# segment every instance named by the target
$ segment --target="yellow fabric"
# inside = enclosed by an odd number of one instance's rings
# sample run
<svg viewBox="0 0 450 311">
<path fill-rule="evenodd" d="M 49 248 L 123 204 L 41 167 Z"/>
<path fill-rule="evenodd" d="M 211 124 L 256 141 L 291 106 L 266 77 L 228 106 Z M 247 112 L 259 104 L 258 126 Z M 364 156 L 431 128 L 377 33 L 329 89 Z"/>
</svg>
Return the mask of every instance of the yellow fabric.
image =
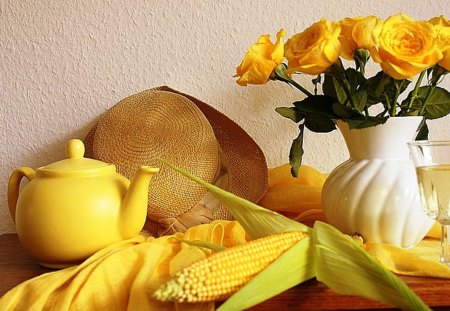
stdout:
<svg viewBox="0 0 450 311">
<path fill-rule="evenodd" d="M 436 221 L 432 228 L 431 228 L 427 234 L 427 237 L 440 239 L 441 235 L 441 225 L 439 221 Z"/>
<path fill-rule="evenodd" d="M 290 171 L 290 164 L 287 163 L 280 166 L 269 168 L 268 174 L 269 178 L 269 182 L 268 189 L 265 196 L 260 200 L 259 205 L 282 213 L 300 222 L 312 227 L 317 220 L 326 221 L 321 205 L 320 194 L 327 175 L 322 173 L 311 167 L 302 164 L 299 170 L 299 178 L 292 178 Z M 363 247 L 373 256 L 384 266 L 395 273 L 405 275 L 450 278 L 450 268 L 439 263 L 441 226 L 438 221 L 429 231 L 426 238 L 413 248 L 407 249 L 398 248 L 391 245 L 375 243 L 365 243 Z M 310 187 L 315 187 L 319 195 L 312 196 L 310 191 L 301 191 L 302 187 L 307 190 Z"/>
<path fill-rule="evenodd" d="M 314 168 L 306 165 L 300 165 L 298 173 L 298 177 L 293 177 L 291 173 L 291 167 L 289 163 L 284 164 L 276 167 L 269 168 L 268 173 L 268 187 L 264 196 L 259 200 L 258 205 L 277 212 L 310 226 L 312 226 L 314 219 L 324 220 L 321 201 L 321 191 L 327 176 Z"/>
<path fill-rule="evenodd" d="M 447 266 L 439 263 L 440 245 L 440 241 L 435 239 L 427 239 L 429 238 L 423 240 L 415 247 L 408 249 L 399 248 L 391 245 L 378 243 L 365 243 L 364 246 L 368 253 L 375 257 L 383 266 L 395 273 L 403 275 L 433 277 L 446 278 L 450 278 L 450 268 Z"/>
<path fill-rule="evenodd" d="M 212 251 L 183 243 L 169 236 L 157 238 L 145 238 L 139 236 L 135 238 L 114 244 L 96 253 L 80 265 L 57 271 L 44 274 L 18 285 L 3 296 L 0 300 L 0 310 L 103 310 L 214 310 L 214 303 L 196 304 L 192 305 L 157 302 L 151 298 L 153 292 L 170 278 L 181 268 L 197 260 L 207 257 Z M 177 233 L 178 237 L 188 240 L 200 240 L 229 247 L 246 242 L 246 234 L 242 227 L 235 221 L 214 221 L 209 224 L 200 225 L 189 229 L 184 233 Z"/>
<path fill-rule="evenodd" d="M 152 310 L 207 311 L 214 309 L 214 303 L 190 304 L 162 303 L 151 298 L 153 292 L 172 277 L 179 270 L 210 255 L 213 251 L 183 243 L 179 239 L 204 241 L 228 247 L 246 243 L 248 238 L 242 226 L 236 221 L 218 221 L 189 228 L 186 232 L 158 238 L 145 238 L 141 236 L 114 244 L 96 253 L 80 265 L 42 275 L 27 281 L 17 286 L 0 298 L 0 310 L 108 310 Z M 375 243 L 365 243 L 364 248 L 384 266 L 395 273 L 405 275 L 450 278 L 450 268 L 439 263 L 440 244 L 439 240 L 427 238 L 411 249 L 401 249 L 391 245 Z M 325 178 L 319 172 L 305 166 L 301 167 L 303 179 L 291 179 L 288 165 L 269 171 L 269 179 L 274 187 L 278 184 L 306 187 L 315 186 L 320 190 Z M 298 210 L 294 214 L 297 220 L 313 225 L 314 221 L 323 219 L 323 212 L 313 204 L 306 206 L 308 196 L 303 192 L 298 192 Z M 291 198 L 285 193 L 274 197 L 272 204 L 278 207 L 283 201 Z M 437 225 L 430 231 L 429 236 L 439 236 L 440 227 Z M 319 206 L 321 201 L 316 200 Z"/>
</svg>

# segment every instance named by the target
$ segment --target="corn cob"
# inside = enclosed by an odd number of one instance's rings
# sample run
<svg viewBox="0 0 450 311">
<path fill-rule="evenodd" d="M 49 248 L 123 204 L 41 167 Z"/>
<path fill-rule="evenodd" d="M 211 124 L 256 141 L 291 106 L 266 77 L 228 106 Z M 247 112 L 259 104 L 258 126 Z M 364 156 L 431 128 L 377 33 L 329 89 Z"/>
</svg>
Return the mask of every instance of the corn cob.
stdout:
<svg viewBox="0 0 450 311">
<path fill-rule="evenodd" d="M 272 235 L 262 238 L 218 252 L 181 270 L 170 280 L 153 294 L 157 300 L 164 301 L 191 302 L 222 301 L 226 299 L 248 282 L 257 274 L 263 270 L 296 243 L 305 237 L 304 233 L 297 231 L 291 231 Z"/>
</svg>

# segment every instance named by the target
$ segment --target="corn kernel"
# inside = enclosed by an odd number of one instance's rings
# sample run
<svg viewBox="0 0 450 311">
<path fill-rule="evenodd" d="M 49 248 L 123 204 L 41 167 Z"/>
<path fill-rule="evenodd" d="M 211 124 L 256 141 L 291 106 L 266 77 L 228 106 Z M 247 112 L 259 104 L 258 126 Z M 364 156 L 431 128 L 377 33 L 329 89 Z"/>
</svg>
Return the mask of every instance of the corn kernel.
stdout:
<svg viewBox="0 0 450 311">
<path fill-rule="evenodd" d="M 243 286 L 257 274 L 263 270 L 297 242 L 303 239 L 304 233 L 297 231 L 274 234 L 273 235 L 262 238 L 218 252 L 183 269 L 176 274 L 174 278 L 161 287 L 154 293 L 154 297 L 161 301 L 193 302 L 218 301 L 226 299 Z"/>
</svg>

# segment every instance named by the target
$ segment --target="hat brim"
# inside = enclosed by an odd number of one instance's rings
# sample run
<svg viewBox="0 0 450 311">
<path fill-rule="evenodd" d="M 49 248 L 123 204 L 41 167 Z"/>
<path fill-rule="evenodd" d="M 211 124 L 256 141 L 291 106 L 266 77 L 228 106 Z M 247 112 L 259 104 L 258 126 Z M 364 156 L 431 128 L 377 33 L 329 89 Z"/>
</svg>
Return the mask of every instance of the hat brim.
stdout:
<svg viewBox="0 0 450 311">
<path fill-rule="evenodd" d="M 156 87 L 156 90 L 170 91 L 184 96 L 188 98 L 199 108 L 209 121 L 225 157 L 229 174 L 229 191 L 252 202 L 258 202 L 267 190 L 268 180 L 268 170 L 265 155 L 257 144 L 245 130 L 227 116 L 205 103 L 190 95 L 185 94 L 175 90 L 167 86 Z"/>
<path fill-rule="evenodd" d="M 185 97 L 195 104 L 209 122 L 222 152 L 227 167 L 228 175 L 228 191 L 253 202 L 257 202 L 266 193 L 268 182 L 268 171 L 265 157 L 261 149 L 251 137 L 236 123 L 222 113 L 205 103 L 190 95 L 179 92 L 167 86 L 156 87 L 150 91 L 160 91 L 171 92 Z M 96 122 L 84 139 L 86 151 L 85 156 L 95 158 L 93 150 L 95 134 L 99 123 Z M 220 208 L 214 215 L 214 219 L 230 219 L 230 214 L 226 209 Z"/>
</svg>

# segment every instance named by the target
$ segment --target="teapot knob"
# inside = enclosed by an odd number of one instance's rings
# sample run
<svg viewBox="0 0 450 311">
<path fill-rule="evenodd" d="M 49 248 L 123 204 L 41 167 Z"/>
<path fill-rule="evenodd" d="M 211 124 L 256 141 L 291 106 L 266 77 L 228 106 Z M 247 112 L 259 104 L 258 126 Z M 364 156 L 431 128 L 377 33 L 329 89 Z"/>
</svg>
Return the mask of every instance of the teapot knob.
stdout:
<svg viewBox="0 0 450 311">
<path fill-rule="evenodd" d="M 67 143 L 66 152 L 68 157 L 71 158 L 82 158 L 84 157 L 85 149 L 84 145 L 82 141 L 78 139 L 72 139 Z"/>
</svg>

